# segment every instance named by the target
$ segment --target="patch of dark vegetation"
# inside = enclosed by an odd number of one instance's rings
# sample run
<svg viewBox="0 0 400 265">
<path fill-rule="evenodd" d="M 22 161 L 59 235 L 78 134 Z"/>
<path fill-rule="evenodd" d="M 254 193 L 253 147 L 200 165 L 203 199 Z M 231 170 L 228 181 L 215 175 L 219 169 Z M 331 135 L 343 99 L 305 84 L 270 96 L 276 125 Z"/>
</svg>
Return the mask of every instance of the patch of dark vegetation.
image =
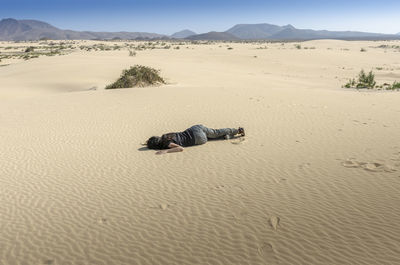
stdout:
<svg viewBox="0 0 400 265">
<path fill-rule="evenodd" d="M 159 70 L 149 67 L 140 65 L 136 65 L 127 70 L 124 70 L 119 79 L 115 82 L 105 87 L 105 89 L 129 88 L 134 87 L 142 87 L 159 84 L 165 84 L 165 80 L 159 75 Z"/>
<path fill-rule="evenodd" d="M 381 85 L 376 85 L 375 76 L 373 72 L 371 70 L 367 75 L 364 70 L 361 70 L 356 80 L 355 78 L 349 80 L 343 87 L 345 88 L 366 89 L 372 89 L 377 88 L 375 89 L 396 90 L 400 90 L 400 83 L 396 81 L 393 84 L 385 83 Z"/>
<path fill-rule="evenodd" d="M 378 45 L 380 46 L 375 46 L 370 48 L 378 48 L 387 50 L 388 49 L 393 49 L 399 51 L 400 51 L 400 45 Z"/>
<path fill-rule="evenodd" d="M 386 88 L 388 90 L 400 90 L 400 82 L 395 81 L 392 85 Z"/>
<path fill-rule="evenodd" d="M 33 52 L 35 48 L 36 47 L 31 46 L 29 47 L 27 47 L 24 52 L 26 53 Z"/>
<path fill-rule="evenodd" d="M 133 57 L 136 56 L 136 52 L 133 50 L 129 50 L 129 56 Z"/>
</svg>

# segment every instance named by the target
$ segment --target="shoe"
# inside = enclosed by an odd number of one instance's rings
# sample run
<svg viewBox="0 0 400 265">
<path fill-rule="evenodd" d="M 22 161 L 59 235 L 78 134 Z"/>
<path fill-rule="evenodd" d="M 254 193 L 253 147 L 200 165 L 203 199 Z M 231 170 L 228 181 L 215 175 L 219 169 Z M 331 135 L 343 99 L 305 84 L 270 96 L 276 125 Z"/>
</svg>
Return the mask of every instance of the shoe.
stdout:
<svg viewBox="0 0 400 265">
<path fill-rule="evenodd" d="M 245 133 L 244 128 L 240 127 L 238 128 L 238 132 L 241 136 L 245 136 Z"/>
</svg>

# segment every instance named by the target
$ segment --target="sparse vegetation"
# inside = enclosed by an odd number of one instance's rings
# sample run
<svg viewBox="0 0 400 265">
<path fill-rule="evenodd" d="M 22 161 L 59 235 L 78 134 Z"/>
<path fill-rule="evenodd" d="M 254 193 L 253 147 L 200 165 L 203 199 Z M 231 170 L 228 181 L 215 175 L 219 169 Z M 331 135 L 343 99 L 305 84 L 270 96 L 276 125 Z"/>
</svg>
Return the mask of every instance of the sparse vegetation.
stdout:
<svg viewBox="0 0 400 265">
<path fill-rule="evenodd" d="M 400 90 L 400 82 L 395 81 L 390 87 L 386 88 L 388 90 Z"/>
<path fill-rule="evenodd" d="M 301 45 L 299 44 L 295 44 L 295 48 L 297 49 L 301 49 Z"/>
<path fill-rule="evenodd" d="M 371 70 L 367 75 L 364 70 L 361 70 L 358 76 L 358 78 L 356 81 L 354 78 L 349 80 L 344 86 L 346 88 L 351 88 L 364 89 L 362 88 L 368 89 L 372 89 L 374 88 L 376 84 L 375 80 L 375 76 Z"/>
<path fill-rule="evenodd" d="M 32 46 L 28 47 L 27 47 L 24 52 L 26 53 L 33 52 L 35 48 Z"/>
<path fill-rule="evenodd" d="M 365 52 L 368 51 L 364 48 L 361 48 L 360 51 L 361 52 Z"/>
<path fill-rule="evenodd" d="M 358 79 L 350 79 L 343 87 L 347 88 L 366 89 L 373 89 L 375 88 L 389 90 L 400 90 L 400 82 L 395 81 L 392 85 L 388 83 L 385 83 L 381 85 L 376 85 L 375 76 L 371 70 L 367 75 L 364 70 L 361 70 L 358 76 Z"/>
<path fill-rule="evenodd" d="M 136 52 L 133 50 L 129 50 L 129 56 L 133 56 L 131 57 L 136 56 Z"/>
<path fill-rule="evenodd" d="M 159 71 L 155 69 L 145 66 L 140 65 L 136 65 L 127 70 L 124 70 L 119 79 L 115 82 L 105 87 L 105 89 L 129 88 L 134 87 L 143 87 L 151 85 L 160 84 L 165 84 L 165 80 L 159 76 Z"/>
</svg>

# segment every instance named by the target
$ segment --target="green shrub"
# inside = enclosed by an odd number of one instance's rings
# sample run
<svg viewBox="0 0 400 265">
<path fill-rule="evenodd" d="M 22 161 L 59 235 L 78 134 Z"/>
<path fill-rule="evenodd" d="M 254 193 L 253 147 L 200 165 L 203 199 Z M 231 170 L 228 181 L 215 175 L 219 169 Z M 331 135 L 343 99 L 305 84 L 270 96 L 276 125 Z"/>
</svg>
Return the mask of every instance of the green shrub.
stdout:
<svg viewBox="0 0 400 265">
<path fill-rule="evenodd" d="M 354 78 L 352 79 L 350 79 L 349 82 L 344 85 L 345 88 L 354 88 L 356 84 L 356 82 Z"/>
<path fill-rule="evenodd" d="M 387 87 L 387 90 L 400 90 L 400 82 L 395 81 L 392 86 Z"/>
<path fill-rule="evenodd" d="M 136 65 L 127 70 L 124 70 L 119 79 L 115 82 L 105 87 L 105 89 L 127 88 L 134 87 L 143 87 L 151 85 L 160 84 L 166 84 L 163 78 L 159 76 L 159 71 L 155 69 L 149 67 L 138 65 Z"/>
<path fill-rule="evenodd" d="M 371 70 L 367 75 L 364 70 L 361 70 L 358 76 L 358 80 L 353 79 L 355 78 L 348 80 L 350 81 L 343 86 L 346 88 L 358 88 L 356 89 L 365 88 L 370 89 L 374 88 L 376 84 L 375 80 L 375 76 Z"/>
<path fill-rule="evenodd" d="M 375 87 L 376 83 L 374 79 L 375 79 L 375 76 L 371 70 L 368 74 L 368 75 L 363 71 L 365 70 L 361 70 L 358 77 L 358 82 L 356 86 L 358 88 L 368 88 L 370 89 Z"/>
</svg>

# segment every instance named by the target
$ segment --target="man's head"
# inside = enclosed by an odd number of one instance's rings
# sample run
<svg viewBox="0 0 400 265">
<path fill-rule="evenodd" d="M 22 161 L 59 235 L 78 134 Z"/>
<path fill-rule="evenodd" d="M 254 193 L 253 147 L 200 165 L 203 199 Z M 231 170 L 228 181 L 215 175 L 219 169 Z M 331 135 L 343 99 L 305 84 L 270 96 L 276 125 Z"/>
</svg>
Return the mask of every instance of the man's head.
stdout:
<svg viewBox="0 0 400 265">
<path fill-rule="evenodd" d="M 148 148 L 151 149 L 161 149 L 161 137 L 157 136 L 153 136 L 148 139 L 146 143 Z"/>
</svg>

